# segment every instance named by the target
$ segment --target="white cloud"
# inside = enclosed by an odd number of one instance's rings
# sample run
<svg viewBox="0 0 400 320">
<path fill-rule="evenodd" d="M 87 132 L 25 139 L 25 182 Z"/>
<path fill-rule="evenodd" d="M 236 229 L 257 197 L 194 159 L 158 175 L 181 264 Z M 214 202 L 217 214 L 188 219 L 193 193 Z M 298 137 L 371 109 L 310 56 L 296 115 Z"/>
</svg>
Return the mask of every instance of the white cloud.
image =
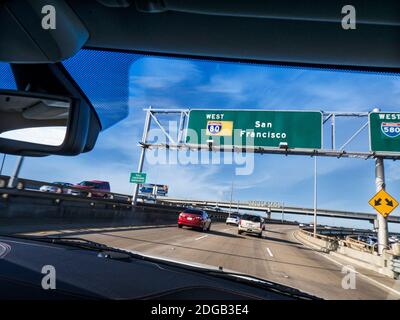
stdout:
<svg viewBox="0 0 400 320">
<path fill-rule="evenodd" d="M 387 182 L 400 182 L 400 163 L 398 162 L 386 162 L 386 177 Z"/>
<path fill-rule="evenodd" d="M 130 91 L 134 93 L 137 89 L 159 89 L 171 87 L 188 79 L 197 77 L 199 75 L 199 71 L 195 64 L 188 60 L 171 59 L 161 58 L 144 58 L 132 64 L 130 72 Z"/>
</svg>

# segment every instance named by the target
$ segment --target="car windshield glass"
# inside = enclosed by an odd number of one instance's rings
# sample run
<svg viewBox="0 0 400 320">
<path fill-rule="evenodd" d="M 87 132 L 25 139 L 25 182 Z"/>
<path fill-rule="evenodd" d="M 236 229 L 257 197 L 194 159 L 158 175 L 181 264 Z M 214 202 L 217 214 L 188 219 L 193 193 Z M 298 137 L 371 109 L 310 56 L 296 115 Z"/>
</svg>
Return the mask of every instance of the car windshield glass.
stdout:
<svg viewBox="0 0 400 320">
<path fill-rule="evenodd" d="M 247 215 L 243 215 L 241 219 L 244 220 L 255 222 L 261 222 L 261 218 L 259 216 Z"/>
<path fill-rule="evenodd" d="M 8 182 L 13 180 L 20 157 L 0 154 L 0 183 L 3 195 L 0 199 L 0 233 L 74 236 L 145 254 L 235 271 L 288 285 L 328 299 L 364 298 L 375 299 L 385 297 L 385 292 L 359 276 L 355 291 L 342 289 L 344 273 L 341 267 L 313 250 L 311 243 L 324 244 L 323 250 L 358 253 L 359 258 L 371 253 L 371 262 L 378 258 L 377 207 L 393 209 L 386 219 L 392 243 L 398 243 L 400 232 L 400 211 L 394 200 L 400 196 L 400 161 L 383 160 L 385 191 L 392 196 L 374 198 L 376 158 L 385 147 L 395 151 L 400 144 L 400 76 L 394 73 L 325 69 L 309 67 L 174 57 L 85 49 L 61 63 L 92 103 L 101 123 L 101 130 L 93 150 L 73 156 L 24 157 L 15 188 L 6 188 Z M 10 64 L 0 63 L 0 89 L 17 89 Z M 45 188 L 52 181 L 69 181 L 78 188 Z M 209 219 L 185 219 L 180 213 L 201 215 L 206 211 Z M 259 223 L 263 217 L 262 226 L 228 221 L 228 217 Z M 388 242 L 386 250 L 394 253 L 397 247 Z"/>
<path fill-rule="evenodd" d="M 195 210 L 191 209 L 187 209 L 183 211 L 184 213 L 188 214 L 201 215 L 203 214 L 202 211 Z"/>
<path fill-rule="evenodd" d="M 92 187 L 97 186 L 97 184 L 93 182 L 84 181 L 84 182 L 79 183 L 79 185 L 84 186 Z"/>
</svg>

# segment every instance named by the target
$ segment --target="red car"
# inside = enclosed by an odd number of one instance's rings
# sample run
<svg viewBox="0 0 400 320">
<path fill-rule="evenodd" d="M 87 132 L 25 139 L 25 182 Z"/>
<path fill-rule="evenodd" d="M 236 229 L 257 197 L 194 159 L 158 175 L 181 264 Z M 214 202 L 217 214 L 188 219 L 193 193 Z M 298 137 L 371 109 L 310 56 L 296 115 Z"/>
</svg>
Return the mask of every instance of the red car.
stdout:
<svg viewBox="0 0 400 320">
<path fill-rule="evenodd" d="M 186 226 L 198 229 L 200 229 L 203 231 L 209 231 L 211 226 L 211 220 L 208 215 L 206 211 L 201 210 L 197 209 L 188 208 L 179 214 L 178 221 L 178 227 L 182 229 L 182 226 Z"/>
<path fill-rule="evenodd" d="M 110 192 L 110 186 L 109 182 L 105 181 L 93 180 L 91 181 L 83 181 L 78 184 L 71 186 L 74 188 L 79 189 L 81 189 L 79 191 L 74 189 L 72 189 L 72 194 L 75 195 L 86 195 L 90 192 L 93 197 L 98 197 L 107 198 L 109 197 L 108 192 Z"/>
</svg>

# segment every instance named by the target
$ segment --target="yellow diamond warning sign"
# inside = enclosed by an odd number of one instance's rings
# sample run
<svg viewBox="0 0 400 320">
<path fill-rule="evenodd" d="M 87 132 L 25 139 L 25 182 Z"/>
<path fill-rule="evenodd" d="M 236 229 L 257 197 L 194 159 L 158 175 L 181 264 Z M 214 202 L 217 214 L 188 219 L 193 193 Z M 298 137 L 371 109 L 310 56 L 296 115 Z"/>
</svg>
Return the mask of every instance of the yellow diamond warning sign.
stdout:
<svg viewBox="0 0 400 320">
<path fill-rule="evenodd" d="M 378 212 L 383 216 L 386 217 L 400 204 L 393 197 L 384 190 L 382 189 L 374 195 L 369 202 L 370 205 Z"/>
</svg>

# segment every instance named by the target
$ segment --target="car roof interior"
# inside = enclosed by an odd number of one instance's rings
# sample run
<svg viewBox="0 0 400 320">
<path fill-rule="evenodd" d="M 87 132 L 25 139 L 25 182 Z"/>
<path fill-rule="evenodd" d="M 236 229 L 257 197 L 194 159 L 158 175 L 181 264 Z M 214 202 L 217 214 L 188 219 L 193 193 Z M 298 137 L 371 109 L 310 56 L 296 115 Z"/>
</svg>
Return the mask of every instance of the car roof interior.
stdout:
<svg viewBox="0 0 400 320">
<path fill-rule="evenodd" d="M 343 16 L 342 7 L 347 4 L 343 1 L 309 0 L 290 1 L 286 0 L 254 1 L 242 0 L 193 0 L 189 1 L 171 0 L 95 0 L 88 1 L 72 0 L 55 0 L 50 2 L 63 7 L 66 13 L 60 16 L 61 22 L 68 21 L 68 30 L 64 32 L 64 36 L 44 39 L 43 32 L 37 32 L 29 23 L 27 6 L 19 6 L 18 1 L 6 1 L 0 5 L 0 20 L 13 19 L 24 27 L 23 34 L 19 28 L 11 28 L 1 41 L 7 40 L 7 55 L 4 46 L 0 51 L 0 60 L 17 63 L 41 61 L 38 57 L 21 56 L 21 50 L 33 54 L 33 50 L 28 50 L 34 41 L 40 55 L 44 53 L 50 62 L 56 62 L 74 54 L 81 48 L 124 50 L 155 54 L 216 59 L 246 60 L 256 62 L 289 65 L 314 66 L 326 68 L 338 68 L 398 72 L 400 67 L 400 1 L 385 1 L 385 5 L 380 5 L 376 1 L 354 0 L 350 3 L 356 8 L 356 29 L 343 30 L 341 23 Z M 43 1 L 27 0 L 32 10 L 38 12 Z M 61 44 L 63 49 L 53 50 Z M 28 32 L 29 46 L 26 40 Z"/>
</svg>

